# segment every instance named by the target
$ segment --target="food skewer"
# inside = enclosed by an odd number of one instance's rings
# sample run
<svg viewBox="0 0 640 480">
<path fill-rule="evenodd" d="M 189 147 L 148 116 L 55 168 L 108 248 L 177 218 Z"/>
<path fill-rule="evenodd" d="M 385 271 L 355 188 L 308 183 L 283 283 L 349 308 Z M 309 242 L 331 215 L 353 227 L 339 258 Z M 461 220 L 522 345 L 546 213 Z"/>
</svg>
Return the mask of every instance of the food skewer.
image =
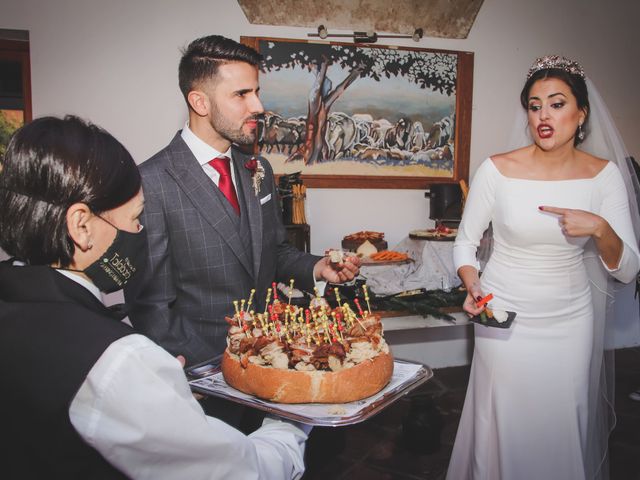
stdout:
<svg viewBox="0 0 640 480">
<path fill-rule="evenodd" d="M 371 309 L 369 298 L 369 296 L 366 283 L 362 287 L 367 305 L 368 309 L 368 313 L 371 314 L 372 310 Z"/>
<path fill-rule="evenodd" d="M 264 315 L 268 314 L 267 313 L 270 300 L 271 296 L 272 290 L 273 289 L 269 288 L 267 290 L 266 300 L 265 304 Z"/>
<path fill-rule="evenodd" d="M 238 319 L 238 325 L 241 329 L 242 326 L 242 324 L 241 321 L 242 321 L 239 308 L 239 304 L 238 300 L 234 300 L 233 303 L 235 311 L 235 315 Z"/>
<path fill-rule="evenodd" d="M 255 289 L 251 289 L 249 299 L 247 303 L 246 310 L 249 311 L 254 297 L 255 291 Z"/>
<path fill-rule="evenodd" d="M 291 300 L 293 292 L 294 280 L 292 277 L 290 280 L 288 296 L 288 304 L 291 305 Z"/>
</svg>

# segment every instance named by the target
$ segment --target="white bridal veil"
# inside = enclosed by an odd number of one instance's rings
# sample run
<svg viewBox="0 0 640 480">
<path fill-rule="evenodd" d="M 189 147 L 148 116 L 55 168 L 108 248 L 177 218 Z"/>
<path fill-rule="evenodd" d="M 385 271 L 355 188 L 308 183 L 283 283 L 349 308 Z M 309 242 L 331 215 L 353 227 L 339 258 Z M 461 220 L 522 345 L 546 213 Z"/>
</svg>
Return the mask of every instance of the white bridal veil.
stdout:
<svg viewBox="0 0 640 480">
<path fill-rule="evenodd" d="M 620 286 L 603 268 L 592 240 L 585 248 L 584 260 L 591 284 L 592 298 L 594 313 L 594 334 L 589 381 L 589 418 L 585 459 L 587 478 L 608 478 L 608 463 L 607 452 L 609 435 L 615 424 L 614 399 L 614 361 L 613 350 L 606 350 L 611 343 L 606 340 L 612 335 L 614 319 L 614 306 L 616 287 Z M 638 201 L 640 190 L 630 156 L 606 106 L 595 86 L 590 80 L 586 79 L 590 105 L 590 113 L 585 140 L 577 148 L 596 156 L 615 162 L 621 172 L 625 182 L 636 240 L 639 238 L 640 224 Z M 510 140 L 510 149 L 516 149 L 533 143 L 527 123 L 527 111 L 520 107 Z"/>
</svg>

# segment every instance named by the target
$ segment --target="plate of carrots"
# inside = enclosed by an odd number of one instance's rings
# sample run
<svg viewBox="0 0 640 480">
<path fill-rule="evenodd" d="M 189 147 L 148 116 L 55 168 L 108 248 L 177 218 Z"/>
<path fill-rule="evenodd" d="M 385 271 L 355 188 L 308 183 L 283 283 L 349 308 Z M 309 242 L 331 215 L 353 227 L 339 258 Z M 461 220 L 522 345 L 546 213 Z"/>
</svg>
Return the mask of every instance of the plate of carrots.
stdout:
<svg viewBox="0 0 640 480">
<path fill-rule="evenodd" d="M 413 260 L 405 253 L 392 250 L 383 250 L 362 258 L 360 263 L 363 265 L 381 265 L 398 264 L 407 263 Z"/>
</svg>

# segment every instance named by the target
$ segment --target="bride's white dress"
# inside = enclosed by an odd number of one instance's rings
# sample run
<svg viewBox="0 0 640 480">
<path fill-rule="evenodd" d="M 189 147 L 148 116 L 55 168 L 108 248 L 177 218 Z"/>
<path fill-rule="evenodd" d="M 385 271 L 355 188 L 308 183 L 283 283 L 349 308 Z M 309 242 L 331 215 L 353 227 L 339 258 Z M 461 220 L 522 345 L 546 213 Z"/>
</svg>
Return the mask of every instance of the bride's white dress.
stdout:
<svg viewBox="0 0 640 480">
<path fill-rule="evenodd" d="M 483 292 L 494 294 L 492 308 L 518 312 L 510 330 L 475 325 L 475 346 L 468 389 L 448 472 L 447 479 L 526 480 L 569 480 L 585 478 L 584 456 L 587 430 L 589 365 L 592 353 L 593 314 L 589 281 L 582 261 L 586 238 L 571 238 L 563 236 L 557 216 L 538 210 L 541 205 L 587 210 L 604 216 L 625 243 L 619 268 L 609 273 L 628 282 L 638 269 L 638 253 L 629 216 L 625 187 L 617 167 L 610 162 L 594 178 L 552 181 L 543 181 L 509 178 L 501 174 L 490 158 L 477 169 L 454 248 L 456 269 L 463 265 L 477 265 L 475 255 L 481 237 L 489 222 L 493 224 L 494 248 L 481 278 Z"/>
</svg>

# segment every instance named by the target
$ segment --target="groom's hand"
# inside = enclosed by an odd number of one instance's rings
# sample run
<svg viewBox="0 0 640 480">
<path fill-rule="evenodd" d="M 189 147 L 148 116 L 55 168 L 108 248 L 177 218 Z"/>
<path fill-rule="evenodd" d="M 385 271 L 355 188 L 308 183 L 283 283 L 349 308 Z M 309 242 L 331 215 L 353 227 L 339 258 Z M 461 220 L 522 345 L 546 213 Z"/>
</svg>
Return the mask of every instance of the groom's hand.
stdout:
<svg viewBox="0 0 640 480">
<path fill-rule="evenodd" d="M 331 283 L 344 283 L 352 280 L 359 274 L 360 260 L 359 258 L 353 255 L 348 255 L 344 257 L 342 262 L 338 263 L 332 263 L 329 257 L 327 256 L 318 261 L 314 268 L 314 278 L 317 280 L 324 280 Z"/>
</svg>

